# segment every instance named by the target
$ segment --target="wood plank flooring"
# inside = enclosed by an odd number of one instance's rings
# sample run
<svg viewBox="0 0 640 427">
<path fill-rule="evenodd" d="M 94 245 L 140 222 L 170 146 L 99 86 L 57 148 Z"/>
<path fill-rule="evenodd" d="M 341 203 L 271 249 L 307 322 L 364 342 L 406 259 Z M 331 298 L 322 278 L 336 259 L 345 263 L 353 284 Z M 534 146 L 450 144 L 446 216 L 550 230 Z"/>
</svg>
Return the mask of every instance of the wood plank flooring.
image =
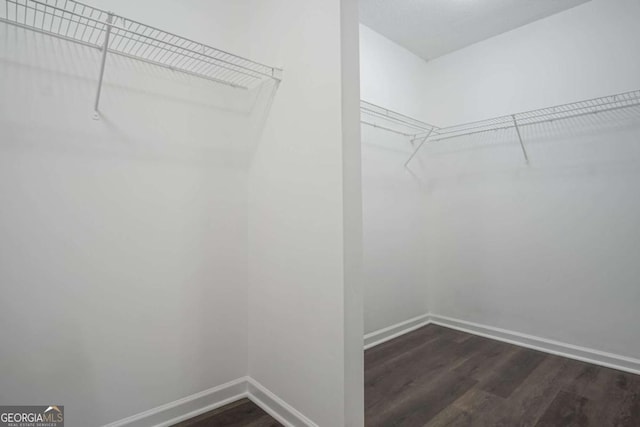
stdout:
<svg viewBox="0 0 640 427">
<path fill-rule="evenodd" d="M 365 423 L 367 427 L 441 427 L 445 426 L 500 427 L 640 427 L 640 376 L 588 364 L 476 336 L 434 325 L 428 325 L 413 332 L 365 351 Z"/>
<path fill-rule="evenodd" d="M 539 352 L 433 325 L 430 325 L 365 351 L 365 426 L 370 427 L 602 427 L 640 427 L 640 376 L 630 374 Z M 274 427 L 282 425 L 246 398 L 219 409 L 179 424 L 175 427 Z"/>
<path fill-rule="evenodd" d="M 230 404 L 175 425 L 174 427 L 274 427 L 281 427 L 283 426 L 268 414 L 248 399 L 242 399 Z"/>
</svg>

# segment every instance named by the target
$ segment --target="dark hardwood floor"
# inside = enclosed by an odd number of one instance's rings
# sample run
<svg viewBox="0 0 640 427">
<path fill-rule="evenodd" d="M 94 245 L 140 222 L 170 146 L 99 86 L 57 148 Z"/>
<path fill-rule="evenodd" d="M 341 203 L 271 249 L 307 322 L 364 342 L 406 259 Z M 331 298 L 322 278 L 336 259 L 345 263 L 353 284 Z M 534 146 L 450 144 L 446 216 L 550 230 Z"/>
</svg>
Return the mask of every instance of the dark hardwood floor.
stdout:
<svg viewBox="0 0 640 427">
<path fill-rule="evenodd" d="M 433 325 L 430 325 L 365 351 L 365 427 L 441 427 L 445 426 L 460 427 L 640 427 L 640 376 L 630 374 L 539 352 Z M 281 425 L 249 400 L 245 399 L 177 425 L 176 427 L 228 427 L 235 426 L 272 427 Z"/>
<path fill-rule="evenodd" d="M 539 352 L 433 325 L 429 325 L 410 333 L 365 351 L 365 423 L 367 427 L 415 426 L 434 427 L 448 426 L 505 427 L 531 426 L 536 427 L 640 427 L 640 376 L 630 374 Z"/>
<path fill-rule="evenodd" d="M 273 427 L 282 427 L 282 425 L 251 401 L 247 399 L 242 399 L 228 405 L 175 425 L 174 427 Z"/>
</svg>

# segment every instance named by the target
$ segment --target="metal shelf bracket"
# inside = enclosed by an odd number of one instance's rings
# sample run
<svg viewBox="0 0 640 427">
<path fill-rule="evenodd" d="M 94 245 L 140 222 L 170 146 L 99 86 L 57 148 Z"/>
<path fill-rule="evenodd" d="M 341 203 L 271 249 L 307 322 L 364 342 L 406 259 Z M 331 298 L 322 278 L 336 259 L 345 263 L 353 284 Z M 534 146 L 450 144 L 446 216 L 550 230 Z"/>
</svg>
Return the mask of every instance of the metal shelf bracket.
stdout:
<svg viewBox="0 0 640 427">
<path fill-rule="evenodd" d="M 515 115 L 512 115 L 513 120 L 514 124 L 518 137 L 519 141 L 525 161 L 528 165 L 529 164 L 529 160 L 527 152 L 525 147 L 523 141 L 518 124 L 517 120 Z"/>
<path fill-rule="evenodd" d="M 410 162 L 416 155 L 422 147 L 424 144 L 429 138 L 433 132 L 432 128 L 427 134 L 426 136 L 422 138 L 420 143 L 419 144 L 415 149 L 412 154 L 409 158 L 404 165 L 406 169 L 407 167 Z M 414 139 L 414 141 L 416 140 L 418 139 Z"/>
<path fill-rule="evenodd" d="M 109 12 L 107 17 L 104 41 L 102 49 L 101 63 L 100 67 L 98 83 L 95 102 L 94 107 L 93 119 L 96 120 L 100 119 L 99 106 L 100 100 L 107 55 L 108 51 L 109 42 L 112 26 L 114 16 L 112 12 Z"/>
</svg>

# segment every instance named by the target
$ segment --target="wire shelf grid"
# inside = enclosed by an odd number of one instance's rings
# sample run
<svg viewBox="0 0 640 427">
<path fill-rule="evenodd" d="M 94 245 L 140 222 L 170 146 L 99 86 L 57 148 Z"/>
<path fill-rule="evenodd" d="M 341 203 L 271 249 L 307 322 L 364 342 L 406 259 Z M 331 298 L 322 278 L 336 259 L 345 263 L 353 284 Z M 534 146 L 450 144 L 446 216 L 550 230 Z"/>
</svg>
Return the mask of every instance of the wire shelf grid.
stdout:
<svg viewBox="0 0 640 427">
<path fill-rule="evenodd" d="M 420 143 L 405 163 L 406 168 L 426 142 L 436 142 L 464 136 L 499 130 L 514 129 L 526 163 L 529 164 L 529 158 L 520 128 L 527 126 L 609 112 L 640 106 L 640 90 L 628 92 L 555 106 L 462 124 L 440 128 L 436 128 L 425 136 L 416 135 L 413 139 L 420 139 Z"/>
<path fill-rule="evenodd" d="M 517 126 L 521 127 L 567 119 L 608 112 L 636 106 L 640 106 L 640 90 L 639 90 L 556 106 L 555 106 L 478 121 L 440 128 L 430 141 L 435 141 L 484 132 L 513 128 Z"/>
<path fill-rule="evenodd" d="M 370 126 L 381 129 L 412 138 L 416 135 L 430 132 L 437 127 L 430 124 L 407 116 L 387 109 L 371 103 L 361 100 L 360 104 L 361 118 L 361 123 Z"/>
<path fill-rule="evenodd" d="M 280 81 L 281 70 L 224 51 L 94 7 L 72 0 L 4 0 L 6 6 L 0 9 L 0 21 L 16 25 L 95 48 L 104 50 L 106 40 L 107 52 L 121 55 L 238 88 L 251 89 L 270 79 Z"/>
</svg>

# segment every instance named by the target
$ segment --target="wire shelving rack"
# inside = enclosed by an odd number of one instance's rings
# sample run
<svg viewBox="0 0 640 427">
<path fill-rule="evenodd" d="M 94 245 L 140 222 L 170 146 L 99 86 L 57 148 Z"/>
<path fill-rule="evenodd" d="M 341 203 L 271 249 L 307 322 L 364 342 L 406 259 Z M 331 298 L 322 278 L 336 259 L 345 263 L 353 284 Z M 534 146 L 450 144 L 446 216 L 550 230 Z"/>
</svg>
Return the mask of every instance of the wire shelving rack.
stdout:
<svg viewBox="0 0 640 427">
<path fill-rule="evenodd" d="M 361 118 L 361 123 L 376 128 L 391 132 L 409 138 L 412 144 L 416 141 L 420 142 L 409 159 L 405 163 L 405 168 L 429 137 L 433 134 L 437 132 L 439 128 L 433 125 L 393 111 L 366 101 L 361 100 L 360 104 Z"/>
<path fill-rule="evenodd" d="M 527 126 L 610 112 L 640 106 L 640 90 L 628 92 L 587 100 L 565 104 L 478 121 L 441 128 L 436 128 L 430 133 L 425 136 L 415 134 L 414 139 L 421 139 L 420 143 L 405 164 L 407 167 L 425 142 L 436 142 L 463 136 L 508 129 L 515 129 L 525 161 L 529 163 L 529 158 L 520 129 Z"/>
<path fill-rule="evenodd" d="M 282 74 L 281 69 L 265 65 L 201 43 L 159 29 L 73 0 L 3 0 L 5 4 L 0 9 L 0 22 L 4 22 L 100 50 L 102 54 L 99 81 L 94 108 L 97 116 L 107 54 L 116 54 L 233 87 L 244 89 L 252 89 L 269 80 L 280 81 Z"/>
<path fill-rule="evenodd" d="M 362 124 L 392 132 L 403 136 L 412 138 L 417 134 L 425 133 L 437 128 L 430 124 L 396 112 L 366 101 L 360 100 L 361 122 Z"/>
</svg>

